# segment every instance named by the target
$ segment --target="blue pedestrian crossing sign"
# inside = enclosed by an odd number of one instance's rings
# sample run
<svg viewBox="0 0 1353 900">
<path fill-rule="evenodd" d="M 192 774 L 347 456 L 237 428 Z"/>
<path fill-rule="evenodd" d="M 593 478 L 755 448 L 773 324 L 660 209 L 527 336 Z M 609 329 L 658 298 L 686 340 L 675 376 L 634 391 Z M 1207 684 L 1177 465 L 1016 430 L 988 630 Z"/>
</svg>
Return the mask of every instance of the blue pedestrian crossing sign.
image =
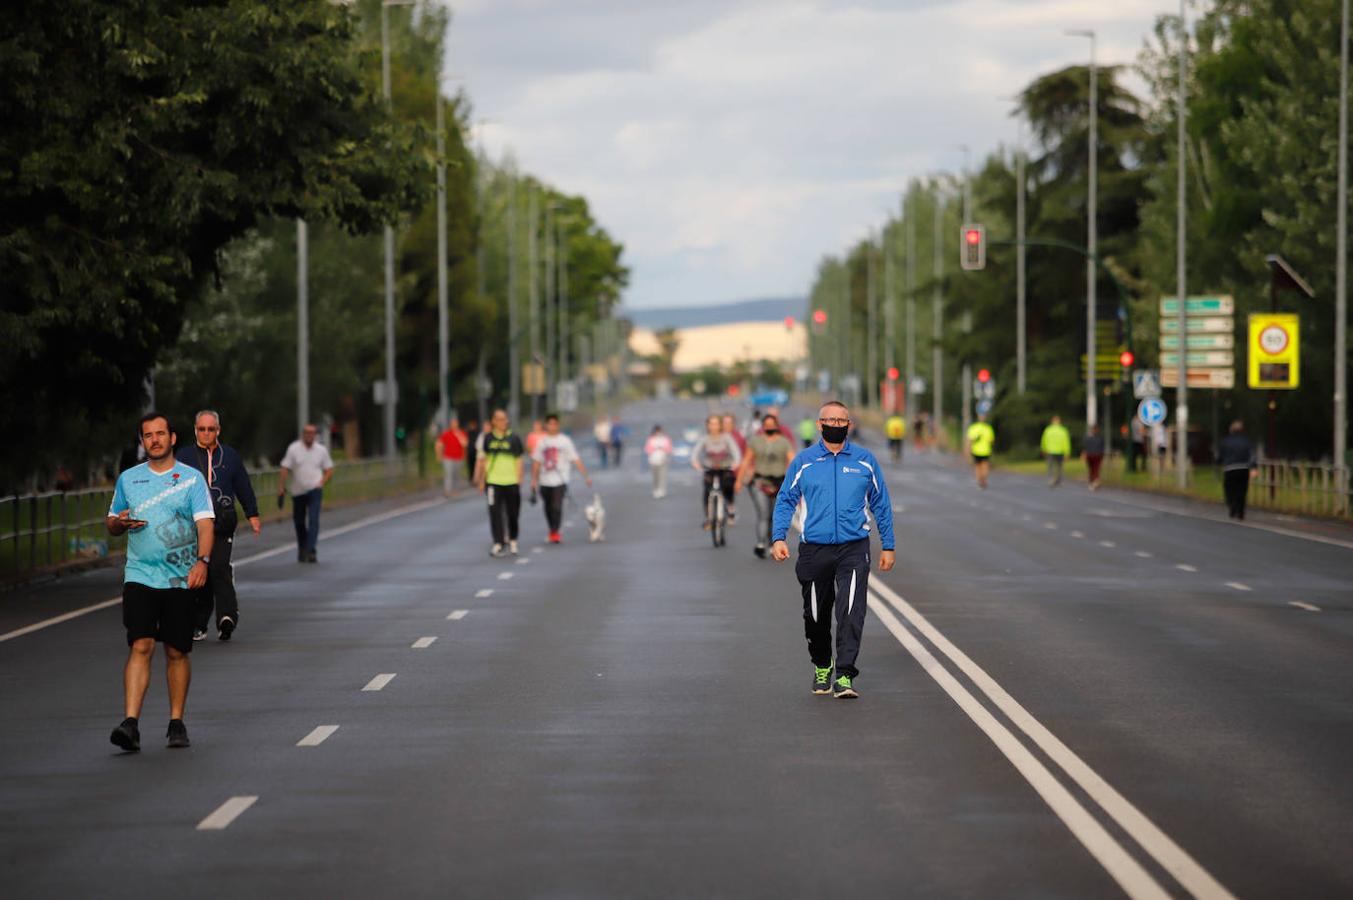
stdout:
<svg viewBox="0 0 1353 900">
<path fill-rule="evenodd" d="M 1140 403 L 1137 410 L 1137 416 L 1142 423 L 1149 426 L 1162 423 L 1166 418 L 1168 410 L 1164 401 L 1157 397 L 1143 399 Z"/>
</svg>

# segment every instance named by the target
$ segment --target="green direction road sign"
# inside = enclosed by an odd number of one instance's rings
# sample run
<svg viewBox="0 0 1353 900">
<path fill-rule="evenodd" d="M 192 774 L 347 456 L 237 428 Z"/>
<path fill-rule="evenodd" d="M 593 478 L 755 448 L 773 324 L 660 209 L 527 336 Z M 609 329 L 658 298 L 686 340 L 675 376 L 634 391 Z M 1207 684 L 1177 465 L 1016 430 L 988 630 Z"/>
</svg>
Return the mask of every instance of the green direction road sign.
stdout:
<svg viewBox="0 0 1353 900">
<path fill-rule="evenodd" d="M 1187 335 L 1188 350 L 1212 350 L 1233 349 L 1235 345 L 1235 336 L 1230 333 L 1205 333 L 1199 334 L 1191 332 Z M 1178 334 L 1169 334 L 1160 336 L 1160 350 L 1178 350 L 1180 342 Z"/>
<path fill-rule="evenodd" d="M 1188 298 L 1185 310 L 1187 316 L 1201 316 L 1232 315 L 1234 311 L 1234 299 L 1230 296 L 1201 296 Z M 1177 298 L 1173 297 L 1162 297 L 1160 301 L 1160 311 L 1162 315 L 1177 315 L 1179 306 Z"/>
<path fill-rule="evenodd" d="M 1234 319 L 1230 316 L 1212 316 L 1210 317 L 1188 318 L 1187 325 L 1190 334 L 1197 332 L 1208 333 L 1234 333 Z M 1160 333 L 1164 334 L 1179 333 L 1179 322 L 1177 318 L 1162 317 L 1160 321 Z"/>
<path fill-rule="evenodd" d="M 1190 351 L 1187 355 L 1187 366 L 1192 367 L 1226 367 L 1234 365 L 1234 353 L 1230 350 L 1208 350 L 1206 351 Z M 1164 352 L 1160 354 L 1160 365 L 1165 368 L 1178 366 L 1179 358 L 1178 350 L 1173 352 Z"/>
</svg>

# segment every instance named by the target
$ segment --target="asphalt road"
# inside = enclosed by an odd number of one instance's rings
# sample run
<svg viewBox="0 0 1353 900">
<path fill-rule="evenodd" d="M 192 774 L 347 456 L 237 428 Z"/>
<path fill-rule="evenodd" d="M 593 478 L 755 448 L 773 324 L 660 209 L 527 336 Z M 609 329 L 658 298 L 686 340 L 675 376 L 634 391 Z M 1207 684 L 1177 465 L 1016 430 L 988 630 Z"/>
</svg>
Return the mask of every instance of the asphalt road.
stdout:
<svg viewBox="0 0 1353 900">
<path fill-rule="evenodd" d="M 286 549 L 238 568 L 243 615 L 236 641 L 197 644 L 188 717 L 192 749 L 163 748 L 167 706 L 158 656 L 137 756 L 116 753 L 106 734 L 120 720 L 123 643 L 117 608 L 105 608 L 0 643 L 0 894 L 7 897 L 106 896 L 898 897 L 1335 896 L 1353 894 L 1353 542 L 1326 530 L 1320 540 L 1235 525 L 1207 511 L 999 473 L 983 492 L 953 463 L 914 454 L 889 472 L 899 532 L 898 569 L 875 579 L 855 703 L 814 696 L 792 567 L 755 559 L 747 517 L 718 551 L 700 529 L 696 473 L 676 472 L 668 499 L 652 500 L 635 454 L 596 481 L 608 508 L 607 541 L 589 545 L 579 506 L 570 507 L 563 546 L 546 546 L 541 508 L 524 506 L 522 557 L 489 559 L 487 518 L 477 497 L 377 512 L 322 540 L 319 566 L 298 565 Z M 640 432 L 658 418 L 675 427 L 699 420 L 700 407 L 673 403 L 630 408 L 625 417 Z M 46 589 L 68 609 L 82 588 L 91 604 L 109 595 L 94 574 Z"/>
</svg>

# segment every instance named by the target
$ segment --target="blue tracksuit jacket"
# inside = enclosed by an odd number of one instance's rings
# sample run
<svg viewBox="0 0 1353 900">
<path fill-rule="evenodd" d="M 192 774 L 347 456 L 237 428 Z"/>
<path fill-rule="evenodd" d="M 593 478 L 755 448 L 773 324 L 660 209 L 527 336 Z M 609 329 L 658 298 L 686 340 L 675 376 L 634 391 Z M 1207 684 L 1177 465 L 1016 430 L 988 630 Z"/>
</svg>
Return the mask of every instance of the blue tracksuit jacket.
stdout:
<svg viewBox="0 0 1353 900">
<path fill-rule="evenodd" d="M 878 461 L 870 450 L 847 441 L 836 456 L 820 441 L 798 453 L 790 464 L 776 501 L 771 541 L 785 540 L 792 517 L 801 497 L 807 506 L 802 540 L 816 544 L 843 544 L 869 536 L 870 528 L 865 511 L 867 505 L 877 523 L 882 550 L 895 550 L 891 499 Z"/>
</svg>

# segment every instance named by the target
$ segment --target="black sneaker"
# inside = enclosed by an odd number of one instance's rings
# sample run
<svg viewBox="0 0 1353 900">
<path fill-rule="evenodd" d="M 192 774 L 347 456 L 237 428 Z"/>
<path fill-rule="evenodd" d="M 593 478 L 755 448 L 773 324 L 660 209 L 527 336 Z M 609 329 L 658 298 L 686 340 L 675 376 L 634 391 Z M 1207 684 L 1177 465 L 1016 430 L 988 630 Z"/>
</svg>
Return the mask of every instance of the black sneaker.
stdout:
<svg viewBox="0 0 1353 900">
<path fill-rule="evenodd" d="M 314 549 L 307 552 L 307 563 L 317 563 L 317 553 Z"/>
<path fill-rule="evenodd" d="M 190 746 L 190 742 L 185 725 L 182 719 L 171 719 L 168 726 L 167 733 L 167 746 L 170 748 L 185 748 Z"/>
<path fill-rule="evenodd" d="M 824 668 L 815 667 L 815 673 L 812 690 L 812 693 L 820 695 L 832 693 L 831 677 L 832 671 L 831 666 Z"/>
<path fill-rule="evenodd" d="M 207 636 L 207 631 L 204 629 L 195 629 L 192 637 L 193 641 L 203 641 Z"/>
<path fill-rule="evenodd" d="M 128 717 L 113 730 L 110 736 L 110 742 L 127 752 L 140 752 L 140 740 L 138 723 L 137 719 Z"/>
<path fill-rule="evenodd" d="M 224 616 L 218 623 L 218 637 L 220 641 L 229 641 L 237 624 L 231 616 Z"/>
<path fill-rule="evenodd" d="M 757 544 L 754 548 L 754 554 L 759 558 L 766 559 L 767 551 L 765 544 Z"/>
<path fill-rule="evenodd" d="M 833 694 L 836 699 L 857 699 L 859 696 L 858 692 L 853 688 L 853 679 L 849 676 L 841 675 L 836 678 Z"/>
</svg>

